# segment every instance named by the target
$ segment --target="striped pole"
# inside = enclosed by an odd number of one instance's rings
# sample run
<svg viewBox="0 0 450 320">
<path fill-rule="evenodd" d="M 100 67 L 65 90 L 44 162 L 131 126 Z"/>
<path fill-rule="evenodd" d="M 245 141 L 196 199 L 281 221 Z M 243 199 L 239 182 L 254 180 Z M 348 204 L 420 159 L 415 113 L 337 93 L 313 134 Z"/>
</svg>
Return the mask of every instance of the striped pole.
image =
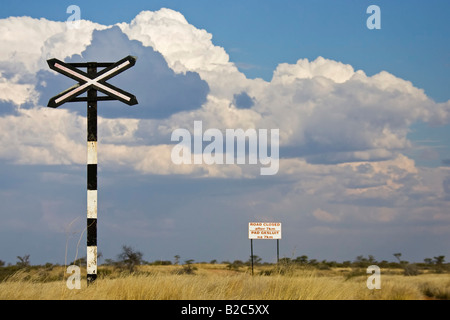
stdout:
<svg viewBox="0 0 450 320">
<path fill-rule="evenodd" d="M 95 62 L 81 63 L 66 63 L 57 59 L 51 59 L 46 61 L 51 69 L 75 80 L 80 83 L 70 88 L 51 98 L 48 103 L 48 107 L 56 108 L 67 102 L 74 102 L 87 101 L 87 259 L 87 281 L 88 285 L 94 282 L 97 277 L 97 168 L 97 101 L 118 100 L 131 106 L 138 103 L 135 96 L 106 82 L 106 81 L 131 67 L 135 65 L 136 57 L 128 56 L 123 59 L 115 63 L 99 63 Z M 107 95 L 97 97 L 97 90 Z M 78 96 L 87 91 L 87 97 L 78 97 Z M 87 73 L 80 70 L 77 68 L 87 68 Z M 98 74 L 97 68 L 103 68 Z"/>
<path fill-rule="evenodd" d="M 87 97 L 88 97 L 87 106 L 87 285 L 91 284 L 97 279 L 97 90 L 93 88 L 88 90 Z M 97 73 L 97 67 L 96 63 L 88 63 L 87 72 L 90 78 L 94 78 Z"/>
</svg>

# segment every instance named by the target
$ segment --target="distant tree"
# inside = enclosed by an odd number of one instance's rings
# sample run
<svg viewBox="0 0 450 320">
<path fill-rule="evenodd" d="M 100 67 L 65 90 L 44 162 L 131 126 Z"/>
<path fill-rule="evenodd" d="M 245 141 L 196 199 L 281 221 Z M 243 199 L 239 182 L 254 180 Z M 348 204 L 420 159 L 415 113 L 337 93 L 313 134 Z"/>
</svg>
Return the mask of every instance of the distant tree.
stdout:
<svg viewBox="0 0 450 320">
<path fill-rule="evenodd" d="M 236 270 L 237 270 L 244 265 L 244 262 L 240 260 L 235 260 L 231 263 L 227 263 L 227 268 L 231 270 L 231 269 Z"/>
<path fill-rule="evenodd" d="M 373 255 L 368 255 L 368 263 L 371 264 L 371 265 L 376 263 L 376 260 Z"/>
<path fill-rule="evenodd" d="M 180 264 L 179 263 L 180 256 L 178 255 L 176 255 L 174 256 L 175 260 L 174 264 L 176 265 Z"/>
<path fill-rule="evenodd" d="M 171 261 L 167 260 L 156 260 L 151 264 L 156 265 L 171 265 L 172 263 Z"/>
<path fill-rule="evenodd" d="M 233 263 L 235 265 L 240 266 L 244 265 L 244 262 L 240 260 L 234 260 Z"/>
<path fill-rule="evenodd" d="M 434 261 L 430 258 L 425 258 L 424 261 L 426 264 L 431 265 L 433 262 Z"/>
<path fill-rule="evenodd" d="M 210 261 L 210 264 L 215 264 L 218 262 L 216 261 L 218 260 L 214 259 Z"/>
<path fill-rule="evenodd" d="M 97 258 L 98 262 L 102 257 L 103 259 L 103 255 L 102 252 L 98 251 L 97 254 Z"/>
<path fill-rule="evenodd" d="M 313 266 L 318 264 L 318 261 L 315 259 L 310 259 L 308 263 L 309 265 L 313 265 Z"/>
<path fill-rule="evenodd" d="M 5 264 L 6 263 L 2 260 L 0 260 L 0 267 L 3 267 Z"/>
<path fill-rule="evenodd" d="M 439 273 L 445 270 L 444 266 L 445 256 L 443 255 L 435 257 L 434 256 L 435 271 Z"/>
<path fill-rule="evenodd" d="M 404 275 L 407 276 L 415 276 L 420 274 L 420 271 L 416 264 L 408 264 L 404 265 Z"/>
<path fill-rule="evenodd" d="M 47 269 L 51 270 L 51 268 L 52 270 L 54 265 L 52 263 L 48 262 L 46 263 L 45 263 L 44 267 Z"/>
<path fill-rule="evenodd" d="M 136 265 L 140 265 L 142 262 L 143 253 L 136 251 L 130 247 L 123 244 L 122 251 L 118 256 L 119 262 L 123 264 L 129 269 L 130 273 L 133 272 Z"/>
<path fill-rule="evenodd" d="M 182 273 L 187 274 L 194 274 L 197 269 L 197 267 L 193 266 L 194 259 L 187 259 L 189 260 L 185 260 L 185 265 L 183 265 L 182 272 Z"/>
<path fill-rule="evenodd" d="M 19 260 L 16 264 L 18 266 L 22 268 L 27 267 L 30 265 L 29 259 L 30 255 L 24 255 L 23 257 L 17 256 L 18 261 Z"/>
<path fill-rule="evenodd" d="M 331 264 L 332 263 L 325 260 L 327 259 L 322 260 L 322 261 L 318 263 L 316 267 L 321 270 L 326 270 L 330 269 Z"/>
<path fill-rule="evenodd" d="M 351 261 L 347 260 L 345 261 L 343 261 L 342 264 L 343 267 L 350 267 L 351 265 Z"/>
<path fill-rule="evenodd" d="M 297 257 L 294 261 L 297 263 L 304 264 L 308 263 L 308 256 L 304 255 Z"/>
<path fill-rule="evenodd" d="M 445 256 L 441 255 L 441 256 L 434 257 L 434 260 L 435 264 L 439 266 L 443 264 L 445 260 Z"/>
<path fill-rule="evenodd" d="M 248 262 L 250 265 L 252 262 L 252 257 L 253 259 L 253 264 L 256 265 L 261 263 L 262 259 L 263 258 L 258 257 L 260 256 L 254 255 L 252 256 L 250 256 L 250 258 Z"/>
<path fill-rule="evenodd" d="M 367 267 L 371 264 L 369 260 L 370 259 L 365 258 L 363 255 L 359 255 L 358 257 L 357 255 L 355 262 L 354 260 L 354 264 L 356 267 L 363 268 Z M 373 256 L 371 259 L 373 260 Z"/>
<path fill-rule="evenodd" d="M 402 254 L 400 253 L 394 253 L 393 255 L 397 258 L 400 263 L 401 263 L 401 262 L 400 258 Z"/>
<path fill-rule="evenodd" d="M 393 255 L 396 257 L 400 264 L 400 265 L 404 270 L 404 275 L 407 276 L 414 276 L 420 274 L 420 271 L 417 265 L 415 264 L 411 264 L 407 261 L 401 260 L 401 253 L 394 253 Z"/>
<path fill-rule="evenodd" d="M 386 261 L 388 260 L 383 260 L 378 262 L 377 261 L 377 265 L 381 268 L 388 268 L 390 266 L 390 262 Z"/>
<path fill-rule="evenodd" d="M 87 260 L 86 257 L 82 257 L 80 258 L 79 258 L 75 260 L 71 263 L 72 265 L 85 266 L 87 264 Z"/>
</svg>

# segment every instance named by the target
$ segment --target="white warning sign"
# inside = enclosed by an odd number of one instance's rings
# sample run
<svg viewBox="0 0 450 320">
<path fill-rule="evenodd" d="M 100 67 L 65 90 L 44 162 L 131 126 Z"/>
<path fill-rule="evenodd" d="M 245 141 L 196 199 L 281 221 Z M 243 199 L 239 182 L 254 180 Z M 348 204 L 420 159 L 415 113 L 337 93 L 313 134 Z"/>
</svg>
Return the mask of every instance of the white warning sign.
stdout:
<svg viewBox="0 0 450 320">
<path fill-rule="evenodd" d="M 281 239 L 281 223 L 277 222 L 249 222 L 248 233 L 249 239 Z"/>
</svg>

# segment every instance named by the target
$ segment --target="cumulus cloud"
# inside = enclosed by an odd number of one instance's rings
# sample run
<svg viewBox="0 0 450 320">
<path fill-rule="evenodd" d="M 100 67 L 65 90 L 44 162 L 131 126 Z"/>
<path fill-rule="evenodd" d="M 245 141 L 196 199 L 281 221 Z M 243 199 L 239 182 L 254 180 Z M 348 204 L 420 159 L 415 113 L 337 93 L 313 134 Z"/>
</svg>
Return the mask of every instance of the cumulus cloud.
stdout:
<svg viewBox="0 0 450 320">
<path fill-rule="evenodd" d="M 71 150 L 80 150 L 84 147 L 82 140 L 71 136 L 73 147 L 66 150 L 53 142 L 62 123 L 69 126 L 62 133 L 77 132 L 84 126 L 84 108 L 70 104 L 70 112 L 57 114 L 68 105 L 53 111 L 44 108 L 49 98 L 73 84 L 72 80 L 48 70 L 44 60 L 55 56 L 68 62 L 118 60 L 129 54 L 138 56 L 137 65 L 109 82 L 137 95 L 139 105 L 130 107 L 114 102 L 99 103 L 99 139 L 105 142 L 104 150 L 111 153 L 110 163 L 122 164 L 122 154 L 132 153 L 128 148 L 135 150 L 131 167 L 143 172 L 195 174 L 196 169 L 182 169 L 169 165 L 159 170 L 149 170 L 158 163 L 157 157 L 166 158 L 170 150 L 170 133 L 177 128 L 192 130 L 194 120 L 202 120 L 205 127 L 223 130 L 230 128 L 280 129 L 280 157 L 288 159 L 302 159 L 313 165 L 387 161 L 396 159 L 411 145 L 407 137 L 409 126 L 416 121 L 447 123 L 449 118 L 450 102 L 436 103 L 410 82 L 399 78 L 385 71 L 369 76 L 347 64 L 320 57 L 314 60 L 300 59 L 294 64 L 283 63 L 277 67 L 270 82 L 259 79 L 248 79 L 240 73 L 223 48 L 215 45 L 211 34 L 190 24 L 181 13 L 168 9 L 162 9 L 155 12 L 143 11 L 129 23 L 120 23 L 115 26 L 103 26 L 87 21 L 78 29 L 68 29 L 63 23 L 27 18 L 8 18 L 0 21 L 0 28 L 7 36 L 8 45 L 0 50 L 1 98 L 6 115 L 20 106 L 31 111 L 16 113 L 13 122 L 32 116 L 39 123 L 49 117 L 57 124 L 52 127 L 38 126 L 25 132 L 17 143 L 31 154 L 34 164 L 40 158 L 45 163 L 81 163 L 83 158 Z M 251 167 L 241 167 L 237 172 L 223 166 L 204 171 L 215 176 L 222 170 L 224 176 L 238 172 L 244 176 L 253 172 Z M 39 155 L 31 143 L 38 127 L 43 131 L 41 135 L 51 137 L 42 143 Z M 13 156 L 4 144 L 2 154 L 19 162 L 24 161 L 22 156 Z M 280 173 L 294 170 L 292 162 L 285 161 Z M 158 148 L 158 156 L 144 148 Z"/>
<path fill-rule="evenodd" d="M 86 162 L 85 136 L 81 134 L 86 132 L 86 127 L 84 119 L 76 116 L 72 113 L 66 110 L 61 110 L 39 109 L 20 109 L 17 115 L 12 115 L 0 117 L 0 126 L 2 131 L 0 138 L 0 157 L 5 160 L 20 164 L 33 164 L 37 165 L 42 164 L 80 164 Z"/>
<path fill-rule="evenodd" d="M 2 46 L 0 50 L 1 69 L 5 68 L 16 75 L 27 73 L 32 74 L 41 69 L 47 69 L 46 59 L 57 56 L 61 59 L 80 53 L 90 42 L 93 29 L 103 29 L 106 27 L 89 21 L 81 21 L 80 29 L 69 29 L 64 22 L 60 22 L 50 21 L 44 18 L 38 19 L 27 17 L 10 17 L 5 19 L 0 19 L 0 32 L 2 35 Z"/>
<path fill-rule="evenodd" d="M 0 97 L 0 101 L 12 103 L 13 105 L 20 106 L 29 101 L 30 100 L 34 100 L 38 97 L 34 95 L 34 86 L 31 84 L 26 84 L 14 83 L 13 81 L 9 81 L 0 78 L 0 90 L 1 94 Z M 6 112 L 2 109 L 0 109 L 0 113 Z"/>
<path fill-rule="evenodd" d="M 233 64 L 229 61 L 229 57 L 223 48 L 216 46 L 212 43 L 212 35 L 205 30 L 199 29 L 188 23 L 184 16 L 180 13 L 170 9 L 164 8 L 155 12 L 148 11 L 144 11 L 139 14 L 129 23 L 117 24 L 131 39 L 139 40 L 146 46 L 152 47 L 157 51 L 163 54 L 171 68 L 178 72 L 193 71 L 214 71 L 218 72 L 230 69 L 236 70 Z"/>
<path fill-rule="evenodd" d="M 105 117 L 156 118 L 165 118 L 175 113 L 200 108 L 204 101 L 209 90 L 208 84 L 204 81 L 194 72 L 188 72 L 184 74 L 177 74 L 168 67 L 167 63 L 161 54 L 135 40 L 131 40 L 116 26 L 105 30 L 94 30 L 92 34 L 92 41 L 80 55 L 75 55 L 65 62 L 96 61 L 115 62 L 129 55 L 135 56 L 139 59 L 134 67 L 108 81 L 114 85 L 137 96 L 139 104 L 130 108 L 118 102 L 105 102 L 100 105 L 98 114 Z M 46 87 L 42 88 L 41 99 L 42 104 L 47 102 L 52 91 L 54 95 L 60 92 L 55 92 L 56 84 L 62 76 L 53 76 L 53 73 L 42 71 L 38 80 L 46 83 Z"/>
<path fill-rule="evenodd" d="M 27 103 L 35 105 L 40 93 L 36 88 L 37 75 L 40 70 L 48 69 L 46 59 L 57 57 L 62 60 L 75 54 L 81 53 L 91 41 L 92 31 L 96 29 L 104 29 L 104 26 L 88 21 L 81 21 L 81 29 L 68 29 L 65 22 L 50 21 L 44 18 L 38 19 L 27 17 L 11 17 L 0 20 L 0 33 L 2 37 L 2 45 L 0 49 L 0 87 L 0 101 L 8 101 L 17 106 Z M 9 113 L 13 113 L 17 108 L 8 107 Z M 4 113 L 5 107 L 0 113 Z M 45 86 L 45 82 L 40 84 Z"/>
<path fill-rule="evenodd" d="M 147 11 L 140 12 L 130 23 L 117 24 L 129 38 L 141 41 L 144 46 L 150 46 L 162 54 L 171 68 L 178 73 L 184 73 L 190 71 L 197 72 L 208 84 L 213 95 L 219 98 L 232 99 L 233 95 L 251 86 L 255 90 L 262 90 L 263 80 L 248 80 L 229 59 L 229 55 L 222 47 L 214 45 L 212 35 L 205 30 L 197 28 L 189 23 L 182 14 L 170 9 L 164 8 L 155 12 Z"/>
<path fill-rule="evenodd" d="M 355 72 L 352 66 L 344 64 L 340 62 L 324 59 L 323 57 L 319 57 L 315 60 L 309 63 L 308 59 L 299 59 L 295 65 L 283 63 L 278 66 L 274 73 L 274 81 L 282 83 L 286 85 L 294 82 L 299 79 L 311 79 L 317 77 L 323 77 L 331 80 L 336 83 L 342 83 L 348 81 L 353 76 Z"/>
<path fill-rule="evenodd" d="M 275 70 L 273 79 L 261 95 L 256 96 L 254 110 L 262 114 L 271 115 L 262 119 L 265 126 L 280 126 L 281 145 L 292 148 L 285 150 L 290 154 L 304 157 L 313 163 L 340 163 L 349 161 L 390 159 L 396 156 L 397 152 L 411 147 L 407 137 L 410 125 L 417 121 L 436 121 L 445 122 L 448 117 L 448 103 L 442 104 L 436 103 L 425 95 L 422 89 L 414 87 L 411 82 L 396 77 L 385 71 L 369 77 L 362 70 L 354 71 L 351 66 L 320 57 L 310 62 L 302 58 L 295 65 L 282 64 Z"/>
</svg>

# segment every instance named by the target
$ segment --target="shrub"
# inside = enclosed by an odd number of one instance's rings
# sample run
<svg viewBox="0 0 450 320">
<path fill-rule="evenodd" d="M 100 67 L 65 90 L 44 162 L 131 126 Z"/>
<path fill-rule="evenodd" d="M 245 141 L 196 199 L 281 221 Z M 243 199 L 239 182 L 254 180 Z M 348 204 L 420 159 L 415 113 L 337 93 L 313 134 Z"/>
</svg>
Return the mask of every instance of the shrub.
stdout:
<svg viewBox="0 0 450 320">
<path fill-rule="evenodd" d="M 404 275 L 407 276 L 415 276 L 420 274 L 420 271 L 416 264 L 406 264 L 404 268 Z"/>
</svg>

